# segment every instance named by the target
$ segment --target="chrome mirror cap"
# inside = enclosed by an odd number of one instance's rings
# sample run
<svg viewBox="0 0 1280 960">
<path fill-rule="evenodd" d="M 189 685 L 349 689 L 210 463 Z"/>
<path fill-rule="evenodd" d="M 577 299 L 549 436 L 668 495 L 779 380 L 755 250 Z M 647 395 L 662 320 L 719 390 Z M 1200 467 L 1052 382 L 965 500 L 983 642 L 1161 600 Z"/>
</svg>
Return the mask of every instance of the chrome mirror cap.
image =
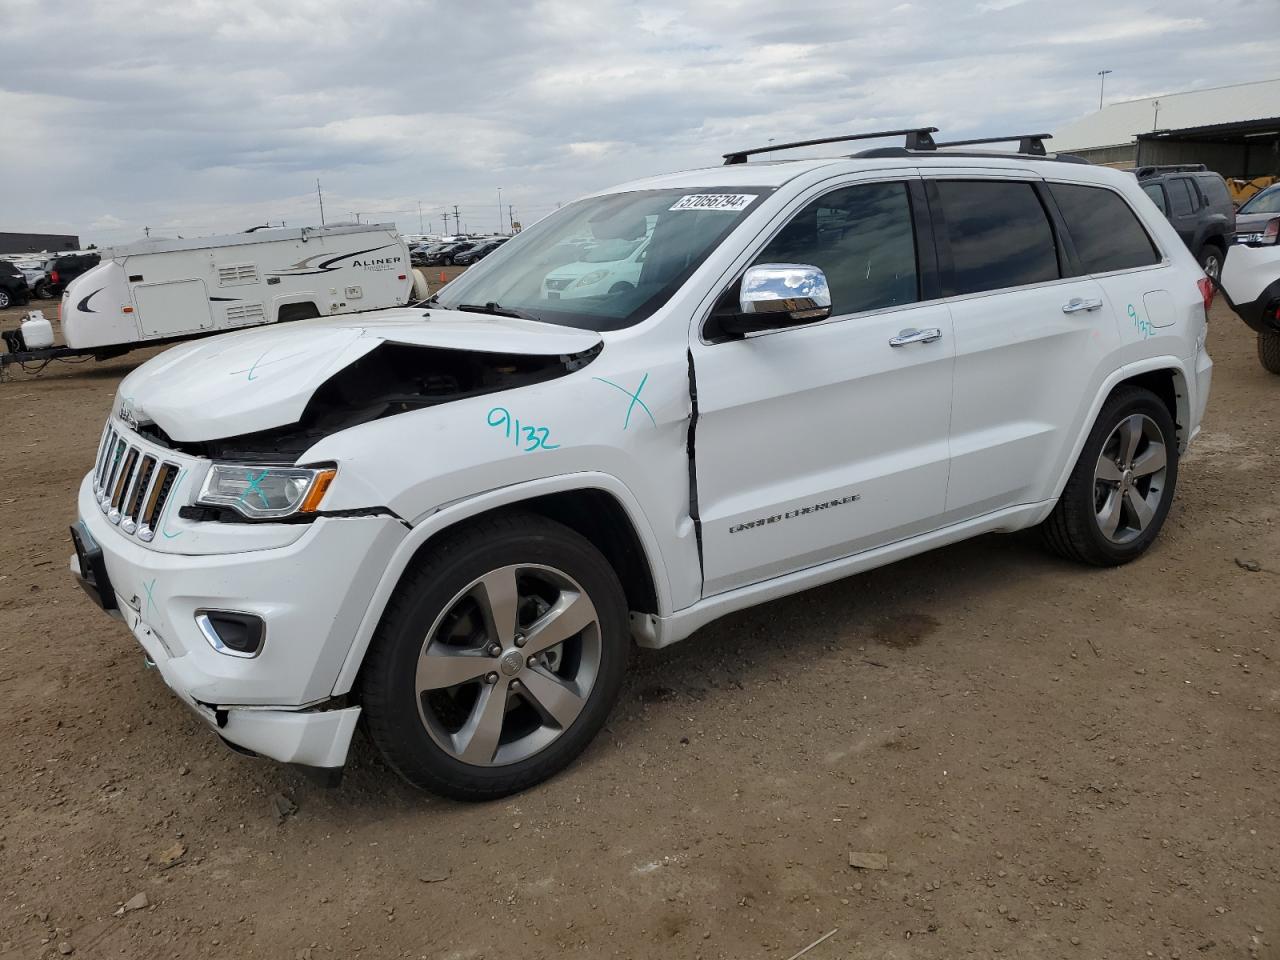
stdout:
<svg viewBox="0 0 1280 960">
<path fill-rule="evenodd" d="M 826 277 L 822 270 L 814 266 L 798 264 L 762 264 L 749 267 L 741 279 L 740 310 L 743 314 L 784 314 L 792 321 L 817 320 L 829 316 L 831 312 L 831 297 Z"/>
</svg>

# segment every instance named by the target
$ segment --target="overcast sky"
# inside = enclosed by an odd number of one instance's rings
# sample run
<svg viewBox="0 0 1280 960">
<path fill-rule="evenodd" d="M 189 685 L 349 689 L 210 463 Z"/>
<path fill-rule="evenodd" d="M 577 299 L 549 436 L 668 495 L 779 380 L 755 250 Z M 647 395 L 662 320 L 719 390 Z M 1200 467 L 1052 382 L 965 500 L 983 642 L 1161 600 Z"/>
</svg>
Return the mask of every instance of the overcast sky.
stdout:
<svg viewBox="0 0 1280 960">
<path fill-rule="evenodd" d="M 715 163 L 722 152 L 767 141 L 927 123 L 954 137 L 1056 128 L 1097 108 L 1098 69 L 1109 68 L 1107 99 L 1124 99 L 1280 75 L 1280 0 L 913 0 L 812 0 L 666 3 L 619 0 L 545 0 L 541 2 L 361 0 L 63 0 L 0 0 L 0 230 L 78 233 L 85 244 L 132 240 L 150 225 L 153 237 L 235 231 L 261 222 L 319 223 L 314 182 L 323 183 L 327 219 L 394 219 L 404 232 L 419 232 L 418 201 L 429 233 L 441 230 L 441 210 L 456 203 L 472 232 L 498 226 L 497 188 L 525 224 L 585 192 L 639 176 Z"/>
</svg>

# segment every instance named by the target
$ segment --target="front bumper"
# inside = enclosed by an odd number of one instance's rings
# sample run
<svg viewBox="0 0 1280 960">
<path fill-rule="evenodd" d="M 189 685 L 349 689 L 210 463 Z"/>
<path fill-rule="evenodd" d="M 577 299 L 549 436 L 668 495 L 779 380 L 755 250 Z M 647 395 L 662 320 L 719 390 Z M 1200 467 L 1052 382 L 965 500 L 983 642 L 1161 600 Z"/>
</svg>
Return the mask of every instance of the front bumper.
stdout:
<svg viewBox="0 0 1280 960">
<path fill-rule="evenodd" d="M 159 552 L 123 534 L 100 512 L 87 477 L 81 485 L 72 572 L 105 609 L 123 620 L 172 691 L 224 739 L 246 750 L 281 761 L 330 768 L 343 765 L 360 707 L 329 708 L 334 683 L 386 564 L 405 533 L 402 524 L 389 517 L 318 519 L 293 543 L 273 549 L 202 556 Z M 217 652 L 200 631 L 194 615 L 204 609 L 237 611 L 262 617 L 267 635 L 260 654 L 250 659 Z"/>
</svg>

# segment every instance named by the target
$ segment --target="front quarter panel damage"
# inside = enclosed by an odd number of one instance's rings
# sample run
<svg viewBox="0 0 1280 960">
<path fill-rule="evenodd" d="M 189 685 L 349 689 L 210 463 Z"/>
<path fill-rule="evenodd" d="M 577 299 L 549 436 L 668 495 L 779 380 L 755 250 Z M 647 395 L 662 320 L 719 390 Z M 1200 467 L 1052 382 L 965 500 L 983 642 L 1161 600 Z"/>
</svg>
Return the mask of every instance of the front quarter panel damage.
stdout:
<svg viewBox="0 0 1280 960">
<path fill-rule="evenodd" d="M 679 571 L 681 584 L 672 591 L 688 603 L 699 588 L 692 520 L 689 516 L 689 482 L 686 443 L 691 406 L 684 355 L 636 349 L 610 351 L 608 345 L 589 365 L 553 379 L 368 422 L 320 440 L 304 454 L 305 462 L 337 462 L 340 473 L 323 505 L 328 511 L 381 503 L 414 526 L 439 509 L 490 491 L 548 478 L 601 472 L 619 480 L 639 503 L 665 551 L 680 554 L 658 558 L 658 568 Z"/>
</svg>

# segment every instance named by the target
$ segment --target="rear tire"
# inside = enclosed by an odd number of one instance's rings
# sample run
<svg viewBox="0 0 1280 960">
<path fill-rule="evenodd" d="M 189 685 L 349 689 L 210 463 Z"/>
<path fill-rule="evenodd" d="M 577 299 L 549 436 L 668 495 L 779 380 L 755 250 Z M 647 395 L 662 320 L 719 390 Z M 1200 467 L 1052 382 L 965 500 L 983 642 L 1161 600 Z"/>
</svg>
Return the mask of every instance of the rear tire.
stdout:
<svg viewBox="0 0 1280 960">
<path fill-rule="evenodd" d="M 53 298 L 54 294 L 52 289 L 52 285 L 46 280 L 42 280 L 37 282 L 32 291 L 33 295 L 39 299 L 46 299 Z"/>
<path fill-rule="evenodd" d="M 1198 258 L 1203 271 L 1213 282 L 1215 292 L 1220 282 L 1223 262 L 1225 258 L 1222 250 L 1214 244 L 1206 244 L 1202 249 Z"/>
<path fill-rule="evenodd" d="M 410 783 L 443 796 L 472 801 L 493 799 L 523 790 L 557 773 L 582 752 L 604 723 L 622 684 L 630 642 L 626 599 L 617 577 L 602 554 L 583 537 L 563 525 L 531 513 L 511 513 L 488 518 L 457 532 L 443 534 L 405 574 L 382 618 L 361 671 L 359 692 L 369 735 L 389 764 Z"/>
<path fill-rule="evenodd" d="M 1258 356 L 1262 366 L 1268 371 L 1274 374 L 1280 374 L 1280 333 L 1268 331 L 1260 331 L 1257 335 L 1257 344 Z"/>
<path fill-rule="evenodd" d="M 1127 563 L 1144 553 L 1158 535 L 1173 500 L 1178 468 L 1178 451 L 1175 425 L 1167 407 L 1154 393 L 1141 387 L 1126 386 L 1117 389 L 1104 403 L 1054 510 L 1041 527 L 1046 543 L 1053 551 L 1070 560 L 1097 566 L 1113 566 Z"/>
<path fill-rule="evenodd" d="M 11 294 L 6 289 L 0 289 L 0 309 L 6 309 L 13 305 L 14 300 Z"/>
</svg>

